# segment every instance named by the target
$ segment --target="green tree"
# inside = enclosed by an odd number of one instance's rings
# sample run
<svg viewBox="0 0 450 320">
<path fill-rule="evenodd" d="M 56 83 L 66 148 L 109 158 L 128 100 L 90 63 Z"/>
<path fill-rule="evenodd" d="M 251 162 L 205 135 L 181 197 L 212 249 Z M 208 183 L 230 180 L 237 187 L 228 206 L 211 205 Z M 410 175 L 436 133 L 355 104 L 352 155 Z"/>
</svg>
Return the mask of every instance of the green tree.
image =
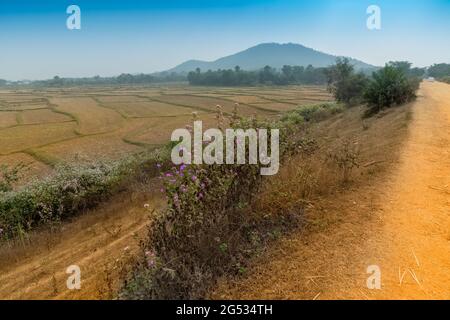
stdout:
<svg viewBox="0 0 450 320">
<path fill-rule="evenodd" d="M 367 79 L 365 75 L 361 73 L 356 74 L 353 67 L 347 58 L 338 58 L 335 64 L 324 71 L 327 77 L 328 90 L 332 93 L 337 101 L 345 103 L 348 105 L 352 105 L 361 101 L 363 93 L 367 84 Z"/>
<path fill-rule="evenodd" d="M 411 81 L 400 68 L 395 67 L 391 64 L 387 64 L 384 68 L 376 72 L 374 72 L 367 88 L 364 94 L 364 101 L 369 105 L 368 115 L 379 112 L 381 109 L 403 104 L 412 100 L 416 97 L 415 92 L 418 87 L 415 82 Z"/>
<path fill-rule="evenodd" d="M 440 63 L 442 64 L 435 64 L 432 66 L 428 68 L 428 72 L 429 76 L 434 77 L 438 79 L 445 77 L 449 77 L 450 75 L 450 64 Z"/>
</svg>

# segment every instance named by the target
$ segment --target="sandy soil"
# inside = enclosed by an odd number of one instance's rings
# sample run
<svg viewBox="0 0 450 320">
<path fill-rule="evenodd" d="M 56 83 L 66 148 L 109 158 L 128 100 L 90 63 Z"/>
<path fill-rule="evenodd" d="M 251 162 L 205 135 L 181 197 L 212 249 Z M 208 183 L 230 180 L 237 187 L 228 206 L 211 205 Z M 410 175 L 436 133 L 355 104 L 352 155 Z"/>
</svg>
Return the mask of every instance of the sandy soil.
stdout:
<svg viewBox="0 0 450 320">
<path fill-rule="evenodd" d="M 310 227 L 280 241 L 266 254 L 255 262 L 246 278 L 222 281 L 218 289 L 212 294 L 212 298 L 259 299 L 450 299 L 450 91 L 450 84 L 424 82 L 421 87 L 418 100 L 414 103 L 412 117 L 407 138 L 400 151 L 399 161 L 387 176 L 369 181 L 328 199 L 322 199 L 306 212 Z M 368 289 L 367 280 L 374 273 L 367 273 L 369 266 L 376 266 L 380 270 L 381 289 Z"/>
</svg>

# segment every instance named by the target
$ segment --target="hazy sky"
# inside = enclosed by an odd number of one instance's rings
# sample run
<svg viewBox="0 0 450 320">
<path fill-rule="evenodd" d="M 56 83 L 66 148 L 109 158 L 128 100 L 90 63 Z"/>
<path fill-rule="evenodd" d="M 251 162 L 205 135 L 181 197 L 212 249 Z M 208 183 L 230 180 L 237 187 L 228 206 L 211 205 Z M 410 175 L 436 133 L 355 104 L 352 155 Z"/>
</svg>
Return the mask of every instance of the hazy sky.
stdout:
<svg viewBox="0 0 450 320">
<path fill-rule="evenodd" d="M 50 78 L 56 75 L 67 77 L 91 76 L 96 75 L 108 76 L 123 73 L 146 73 L 165 70 L 189 59 L 213 60 L 263 42 L 298 43 L 330 54 L 350 56 L 375 65 L 382 65 L 389 60 L 409 60 L 419 67 L 441 62 L 450 63 L 450 0 L 315 0 L 311 1 L 255 0 L 210 0 L 158 1 L 72 0 L 68 1 L 0 0 L 0 78 L 13 80 Z M 381 30 L 371 31 L 366 28 L 366 9 L 373 3 L 381 8 Z M 68 30 L 66 26 L 66 7 L 76 3 L 81 9 L 81 30 Z"/>
</svg>

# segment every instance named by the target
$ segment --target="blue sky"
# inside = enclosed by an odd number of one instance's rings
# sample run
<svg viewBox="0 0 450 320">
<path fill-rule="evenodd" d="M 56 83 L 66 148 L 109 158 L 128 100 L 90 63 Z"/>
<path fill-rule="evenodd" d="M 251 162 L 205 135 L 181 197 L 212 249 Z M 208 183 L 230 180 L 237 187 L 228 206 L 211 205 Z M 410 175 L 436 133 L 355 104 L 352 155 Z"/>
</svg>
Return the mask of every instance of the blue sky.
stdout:
<svg viewBox="0 0 450 320">
<path fill-rule="evenodd" d="M 65 1 L 1 0 L 0 5 L 0 78 L 15 80 L 49 78 L 55 75 L 76 77 L 99 75 L 108 76 L 127 72 L 131 73 L 161 71 L 172 67 L 189 59 L 213 60 L 263 42 L 299 43 L 327 53 L 350 56 L 378 66 L 390 60 L 409 60 L 419 67 L 441 62 L 450 63 L 450 0 L 316 0 L 312 1 L 266 0 L 217 0 L 153 1 L 77 0 Z M 381 7 L 382 30 L 371 31 L 366 28 L 366 8 L 373 3 Z M 67 30 L 66 25 L 66 7 L 76 3 L 81 9 L 81 30 Z"/>
</svg>

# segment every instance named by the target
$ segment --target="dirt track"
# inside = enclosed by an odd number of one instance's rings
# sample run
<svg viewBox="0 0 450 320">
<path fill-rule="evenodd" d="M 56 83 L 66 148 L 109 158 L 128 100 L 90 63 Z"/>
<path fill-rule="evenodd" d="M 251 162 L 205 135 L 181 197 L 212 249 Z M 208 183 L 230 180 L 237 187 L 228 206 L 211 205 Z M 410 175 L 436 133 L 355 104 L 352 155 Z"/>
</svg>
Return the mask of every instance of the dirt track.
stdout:
<svg viewBox="0 0 450 320">
<path fill-rule="evenodd" d="M 418 100 L 414 103 L 412 117 L 407 138 L 401 150 L 399 161 L 388 176 L 349 191 L 332 199 L 326 199 L 317 204 L 311 215 L 333 216 L 335 221 L 329 225 L 325 224 L 321 231 L 306 235 L 301 232 L 283 240 L 252 269 L 246 278 L 230 282 L 225 281 L 211 297 L 218 298 L 259 299 L 450 299 L 450 84 L 424 82 L 421 87 Z M 367 268 L 372 265 L 378 266 L 381 273 L 381 290 L 368 290 L 366 282 L 368 277 Z"/>
</svg>

